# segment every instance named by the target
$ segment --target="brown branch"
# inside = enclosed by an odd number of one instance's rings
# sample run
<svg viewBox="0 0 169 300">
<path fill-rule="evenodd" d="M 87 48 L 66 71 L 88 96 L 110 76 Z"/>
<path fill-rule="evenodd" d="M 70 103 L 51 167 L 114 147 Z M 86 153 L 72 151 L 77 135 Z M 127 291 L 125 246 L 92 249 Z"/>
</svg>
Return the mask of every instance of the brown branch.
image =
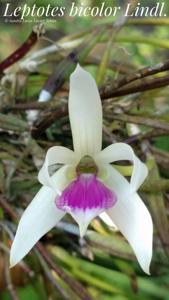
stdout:
<svg viewBox="0 0 169 300">
<path fill-rule="evenodd" d="M 31 33 L 25 42 L 14 52 L 3 61 L 0 64 L 0 73 L 3 73 L 3 71 L 18 61 L 24 56 L 25 56 L 30 49 L 34 46 L 38 39 L 41 34 L 44 33 L 44 29 L 42 25 L 41 24 L 39 25 L 34 27 Z"/>
<path fill-rule="evenodd" d="M 112 120 L 118 120 L 127 123 L 132 123 L 139 124 L 151 127 L 162 130 L 162 131 L 167 132 L 169 131 L 169 124 L 166 122 L 162 120 L 158 119 L 139 116 L 134 115 L 122 114 L 116 114 L 112 113 L 107 115 L 108 118 Z M 32 128 L 32 136 L 36 138 L 44 132 L 44 130 L 48 128 L 56 119 L 61 118 L 67 116 L 68 112 L 68 108 L 66 103 L 65 105 L 60 106 L 55 110 L 51 112 L 47 112 L 47 114 L 35 124 L 34 128 Z"/>
<path fill-rule="evenodd" d="M 112 84 L 105 86 L 104 91 L 102 88 L 100 92 L 102 99 L 107 99 L 109 98 L 122 96 L 131 94 L 141 92 L 147 91 L 163 87 L 169 85 L 169 75 L 165 76 L 162 76 L 164 77 L 150 79 L 139 83 L 133 86 L 120 89 L 114 89 L 113 84 Z"/>
<path fill-rule="evenodd" d="M 35 101 L 33 102 L 23 103 L 19 103 L 12 105 L 8 105 L 2 106 L 1 110 L 3 113 L 7 113 L 11 111 L 23 111 L 31 109 L 32 110 L 42 110 L 46 108 L 50 108 L 48 107 L 53 106 L 55 105 L 53 103 L 45 102 L 39 102 Z M 58 107 L 58 104 L 57 105 Z"/>
<path fill-rule="evenodd" d="M 108 115 L 108 118 L 112 120 L 118 120 L 127 123 L 133 123 L 147 126 L 163 130 L 169 132 L 169 123 L 166 122 L 162 120 L 158 119 L 139 116 L 135 115 L 121 114 L 113 114 L 113 113 Z"/>
<path fill-rule="evenodd" d="M 111 89 L 117 89 L 130 83 L 136 80 L 144 78 L 149 76 L 152 75 L 156 74 L 169 70 L 169 60 L 166 61 L 152 66 L 150 66 L 140 69 L 133 73 L 127 74 L 118 80 L 115 80 L 111 85 Z M 102 89 L 102 93 L 104 93 L 104 88 L 105 90 L 104 86 Z"/>
<path fill-rule="evenodd" d="M 18 296 L 14 286 L 12 282 L 10 271 L 8 263 L 8 260 L 6 256 L 5 258 L 5 269 L 4 276 L 5 274 L 6 287 L 10 295 L 13 300 L 20 300 L 20 298 Z"/>
<path fill-rule="evenodd" d="M 151 130 L 147 130 L 149 131 L 139 133 L 131 136 L 127 138 L 124 142 L 130 144 L 135 142 L 140 141 L 144 139 L 149 139 L 147 140 L 154 138 L 154 137 L 163 136 L 168 136 L 169 134 L 169 132 L 166 130 L 153 129 Z"/>
<path fill-rule="evenodd" d="M 32 129 L 32 136 L 36 138 L 44 132 L 50 125 L 56 121 L 56 119 L 64 117 L 68 115 L 68 109 L 67 104 L 62 105 L 61 107 L 61 105 L 55 110 L 51 112 L 47 112 L 47 114 L 41 119 L 37 121 Z"/>
<path fill-rule="evenodd" d="M 0 205 L 6 213 L 10 216 L 12 220 L 16 221 L 18 220 L 18 216 L 17 214 L 11 207 L 8 203 L 6 199 L 2 197 L 0 197 Z"/>
<path fill-rule="evenodd" d="M 36 251 L 36 253 L 38 257 L 40 263 L 43 269 L 45 275 L 47 279 L 51 282 L 55 289 L 57 289 L 65 300 L 71 300 L 70 295 L 68 295 L 67 291 L 61 286 L 51 272 L 51 271 L 47 263 L 39 251 Z"/>
<path fill-rule="evenodd" d="M 158 78 L 155 78 L 140 82 L 133 86 L 131 86 L 124 88 L 120 88 L 130 83 L 135 80 L 136 80 L 155 74 L 165 71 L 169 69 L 169 61 L 167 60 L 166 62 L 158 64 L 154 66 L 151 66 L 141 69 L 134 73 L 127 75 L 121 79 L 112 83 L 113 84 L 101 88 L 100 92 L 102 100 L 113 97 L 116 97 L 124 95 L 136 93 L 159 88 L 165 86 L 169 84 L 169 75 Z M 35 124 L 35 127 L 32 132 L 34 137 L 36 137 L 40 134 L 54 122 L 56 118 L 59 118 L 67 115 L 67 105 L 61 106 L 63 107 L 58 108 L 50 114 L 46 115 L 44 119 L 39 120 L 39 122 Z M 153 127 L 163 129 L 165 130 L 162 124 L 162 127 L 160 126 L 153 125 Z M 150 126 L 152 125 L 147 125 Z"/>
</svg>

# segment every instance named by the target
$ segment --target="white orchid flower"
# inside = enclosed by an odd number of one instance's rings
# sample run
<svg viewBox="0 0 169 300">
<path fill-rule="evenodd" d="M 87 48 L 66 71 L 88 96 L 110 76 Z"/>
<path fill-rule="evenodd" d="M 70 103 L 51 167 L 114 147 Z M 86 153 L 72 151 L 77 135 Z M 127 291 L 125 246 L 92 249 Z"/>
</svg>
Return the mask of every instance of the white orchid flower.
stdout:
<svg viewBox="0 0 169 300">
<path fill-rule="evenodd" d="M 113 144 L 101 151 L 102 143 L 102 108 L 99 93 L 95 81 L 89 73 L 84 70 L 78 65 L 72 74 L 70 80 L 69 109 L 69 115 L 73 139 L 74 151 L 61 146 L 55 146 L 49 149 L 46 155 L 45 161 L 39 173 L 38 178 L 43 187 L 39 191 L 23 214 L 19 223 L 15 238 L 11 248 L 10 259 L 11 267 L 16 264 L 28 253 L 38 240 L 52 228 L 68 213 L 73 217 L 78 224 L 80 229 L 80 236 L 84 235 L 89 224 L 92 219 L 99 215 L 110 225 L 115 224 L 130 244 L 133 249 L 142 269 L 149 274 L 149 267 L 152 255 L 152 237 L 153 229 L 151 217 L 146 207 L 139 196 L 136 192 L 147 176 L 147 167 L 138 158 L 130 146 L 123 143 L 119 143 Z M 130 182 L 127 181 L 110 163 L 122 160 L 130 160 L 133 164 L 133 169 Z M 56 164 L 64 164 L 51 177 L 49 173 L 49 167 Z"/>
</svg>

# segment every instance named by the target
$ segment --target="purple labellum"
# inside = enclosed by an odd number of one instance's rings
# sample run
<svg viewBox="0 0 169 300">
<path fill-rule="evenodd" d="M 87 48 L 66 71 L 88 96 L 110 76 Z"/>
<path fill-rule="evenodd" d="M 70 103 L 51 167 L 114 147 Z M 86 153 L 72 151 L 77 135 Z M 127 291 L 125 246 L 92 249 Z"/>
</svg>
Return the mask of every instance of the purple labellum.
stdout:
<svg viewBox="0 0 169 300">
<path fill-rule="evenodd" d="M 66 187 L 62 194 L 58 199 L 56 204 L 58 208 L 66 211 L 70 211 L 76 209 L 81 209 L 85 211 L 87 209 L 99 208 L 102 209 L 107 209 L 111 207 L 115 204 L 116 200 L 116 197 L 114 193 L 108 188 L 99 180 L 97 179 L 95 175 L 91 174 L 81 174 L 81 175 L 77 177 L 77 179 L 70 183 L 68 187 Z"/>
<path fill-rule="evenodd" d="M 84 227 L 86 229 L 90 221 L 99 214 L 105 210 L 113 206 L 117 199 L 115 194 L 98 179 L 97 179 L 96 175 L 92 174 L 82 174 L 77 177 L 77 179 L 70 183 L 65 189 L 62 193 L 60 197 L 56 199 L 56 207 L 71 214 L 79 224 L 80 227 Z"/>
</svg>

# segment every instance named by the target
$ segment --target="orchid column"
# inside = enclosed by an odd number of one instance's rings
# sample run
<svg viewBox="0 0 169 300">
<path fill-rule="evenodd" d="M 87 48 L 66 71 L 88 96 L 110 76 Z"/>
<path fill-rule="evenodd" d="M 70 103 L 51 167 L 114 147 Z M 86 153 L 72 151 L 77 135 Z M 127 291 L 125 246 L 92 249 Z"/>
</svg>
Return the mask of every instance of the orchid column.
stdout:
<svg viewBox="0 0 169 300">
<path fill-rule="evenodd" d="M 81 236 L 84 235 L 91 220 L 99 215 L 108 223 L 114 222 L 114 223 L 129 242 L 143 270 L 149 274 L 149 267 L 152 255 L 152 238 L 153 230 L 151 217 L 146 207 L 137 193 L 138 189 L 145 179 L 147 175 L 147 167 L 139 160 L 130 146 L 123 143 L 119 143 L 113 144 L 101 151 L 102 143 L 102 110 L 100 97 L 95 81 L 89 73 L 84 70 L 78 65 L 75 70 L 70 79 L 69 110 L 69 115 L 72 133 L 74 151 L 61 146 L 55 146 L 49 149 L 46 155 L 45 161 L 39 173 L 38 178 L 40 182 L 43 186 L 34 198 L 22 216 L 17 231 L 11 250 L 10 260 L 12 266 L 19 262 L 31 249 L 34 245 L 41 237 L 58 223 L 63 216 L 67 213 L 71 214 L 79 226 Z M 133 171 L 129 183 L 110 163 L 120 160 L 130 160 L 133 164 Z M 64 165 L 51 176 L 49 175 L 49 166 L 60 163 Z"/>
</svg>

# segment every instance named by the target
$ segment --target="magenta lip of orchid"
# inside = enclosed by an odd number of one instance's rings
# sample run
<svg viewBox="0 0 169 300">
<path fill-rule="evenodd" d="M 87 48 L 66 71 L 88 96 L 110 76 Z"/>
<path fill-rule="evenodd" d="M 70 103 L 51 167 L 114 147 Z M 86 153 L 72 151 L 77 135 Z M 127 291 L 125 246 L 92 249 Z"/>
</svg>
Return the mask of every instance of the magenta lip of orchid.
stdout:
<svg viewBox="0 0 169 300">
<path fill-rule="evenodd" d="M 97 179 L 98 168 L 91 156 L 85 155 L 80 161 L 77 166 L 76 169 L 77 178 L 70 183 L 63 191 L 60 197 L 57 197 L 55 201 L 57 208 L 61 209 L 70 213 L 78 209 L 82 211 L 90 210 L 94 209 L 100 213 L 105 210 L 111 207 L 116 203 L 117 199 L 114 192 L 104 185 L 98 177 Z"/>
<path fill-rule="evenodd" d="M 95 174 L 90 174 L 86 173 L 80 175 L 65 188 L 60 197 L 56 198 L 55 201 L 57 208 L 71 214 L 74 219 L 79 223 L 80 236 L 83 237 L 87 229 L 88 225 L 94 217 L 96 217 L 107 209 L 111 208 L 116 203 L 117 199 L 115 194 L 108 188 L 97 178 Z"/>
<path fill-rule="evenodd" d="M 44 163 L 38 174 L 38 179 L 42 186 L 21 217 L 11 249 L 10 256 L 10 265 L 14 266 L 29 252 L 39 239 L 51 229 L 67 214 L 68 212 L 79 225 L 80 236 L 84 236 L 89 224 L 94 218 L 98 216 L 109 226 L 116 226 L 121 232 L 130 244 L 143 270 L 148 274 L 152 255 L 152 245 L 153 229 L 152 220 L 148 210 L 138 194 L 137 191 L 145 179 L 148 173 L 147 167 L 140 160 L 129 145 L 122 143 L 117 143 L 110 145 L 102 150 L 102 109 L 100 95 L 94 78 L 79 65 L 75 69 L 70 78 L 70 88 L 68 104 L 70 121 L 73 141 L 73 151 L 65 147 L 59 146 L 53 146 L 47 152 Z M 132 162 L 133 166 L 131 177 L 129 182 L 111 163 L 126 160 Z M 51 176 L 49 173 L 49 167 L 58 164 L 63 165 Z"/>
<path fill-rule="evenodd" d="M 108 188 L 98 179 L 97 179 L 95 175 L 91 174 L 82 174 L 76 178 L 69 186 L 65 188 L 61 195 L 56 201 L 56 206 L 60 209 L 70 212 L 77 209 L 84 211 L 88 209 L 98 209 L 98 214 L 105 210 L 111 207 L 116 203 L 117 199 L 114 193 Z"/>
</svg>

